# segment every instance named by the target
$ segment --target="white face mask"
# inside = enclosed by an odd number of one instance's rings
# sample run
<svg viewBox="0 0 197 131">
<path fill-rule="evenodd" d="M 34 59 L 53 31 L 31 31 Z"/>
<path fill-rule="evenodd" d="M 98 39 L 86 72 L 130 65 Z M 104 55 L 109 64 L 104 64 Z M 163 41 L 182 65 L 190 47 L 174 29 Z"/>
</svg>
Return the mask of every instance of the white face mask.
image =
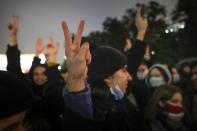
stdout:
<svg viewBox="0 0 197 131">
<path fill-rule="evenodd" d="M 148 69 L 144 69 L 146 70 L 143 72 L 137 72 L 137 76 L 138 80 L 144 80 L 148 73 Z"/>
<path fill-rule="evenodd" d="M 173 113 L 168 113 L 168 118 L 174 121 L 181 121 L 184 116 L 184 112 L 182 112 L 177 114 Z"/>
<path fill-rule="evenodd" d="M 167 119 L 167 123 L 169 127 L 176 130 L 180 128 L 182 125 L 182 119 L 184 115 L 184 113 L 174 114 L 169 113 L 167 117 L 169 117 Z"/>
<path fill-rule="evenodd" d="M 115 96 L 115 100 L 120 100 L 124 97 L 124 93 L 122 91 L 119 87 L 119 85 L 114 82 L 113 81 L 114 85 L 114 86 L 110 88 L 111 93 Z"/>
<path fill-rule="evenodd" d="M 149 82 L 150 80 L 150 85 L 153 87 L 158 87 L 164 84 L 164 82 L 162 78 L 163 77 L 150 77 Z"/>
</svg>

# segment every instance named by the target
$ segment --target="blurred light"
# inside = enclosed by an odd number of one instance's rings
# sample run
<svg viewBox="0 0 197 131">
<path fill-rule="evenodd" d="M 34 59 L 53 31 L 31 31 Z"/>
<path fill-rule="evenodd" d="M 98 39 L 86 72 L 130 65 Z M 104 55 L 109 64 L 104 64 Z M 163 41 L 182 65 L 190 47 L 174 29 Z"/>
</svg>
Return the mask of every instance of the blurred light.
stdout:
<svg viewBox="0 0 197 131">
<path fill-rule="evenodd" d="M 173 32 L 174 31 L 173 28 L 170 28 L 170 32 Z"/>
<path fill-rule="evenodd" d="M 152 51 L 151 54 L 154 55 L 155 55 L 155 51 Z"/>
<path fill-rule="evenodd" d="M 34 57 L 34 54 L 21 54 L 20 58 L 21 62 L 20 60 L 22 72 L 24 73 L 28 72 L 32 64 L 32 61 Z M 0 64 L 1 62 L 0 66 L 0 70 L 6 70 L 7 64 L 7 59 L 6 55 L 2 54 L 0 54 Z M 41 57 L 39 56 L 41 58 L 41 62 L 45 62 L 45 58 L 43 54 L 43 57 L 41 54 Z"/>
<path fill-rule="evenodd" d="M 183 22 L 181 25 L 180 23 L 180 28 L 183 29 L 185 28 L 185 24 Z"/>
<path fill-rule="evenodd" d="M 41 60 L 41 62 L 39 63 L 44 64 L 46 60 L 46 59 L 44 55 L 45 54 L 40 54 L 39 57 Z"/>
<path fill-rule="evenodd" d="M 32 64 L 32 59 L 33 61 L 34 54 L 22 54 L 20 57 L 21 68 L 23 73 L 28 72 Z"/>
<path fill-rule="evenodd" d="M 29 72 L 23 69 L 22 70 L 23 73 L 26 73 Z"/>
<path fill-rule="evenodd" d="M 176 32 L 180 30 L 180 29 L 184 29 L 185 27 L 185 22 L 180 22 L 172 24 L 166 28 L 165 33 L 174 32 Z M 167 30 L 168 30 L 168 31 L 167 32 Z"/>
<path fill-rule="evenodd" d="M 67 59 L 66 55 L 64 58 Z"/>
<path fill-rule="evenodd" d="M 169 32 L 168 28 L 167 30 L 166 28 L 165 33 L 168 34 Z"/>
<path fill-rule="evenodd" d="M 6 70 L 7 63 L 7 59 L 5 55 L 0 55 L 0 64 L 1 62 L 0 66 L 0 70 Z"/>
<path fill-rule="evenodd" d="M 58 69 L 61 70 L 61 66 L 58 66 Z"/>
</svg>

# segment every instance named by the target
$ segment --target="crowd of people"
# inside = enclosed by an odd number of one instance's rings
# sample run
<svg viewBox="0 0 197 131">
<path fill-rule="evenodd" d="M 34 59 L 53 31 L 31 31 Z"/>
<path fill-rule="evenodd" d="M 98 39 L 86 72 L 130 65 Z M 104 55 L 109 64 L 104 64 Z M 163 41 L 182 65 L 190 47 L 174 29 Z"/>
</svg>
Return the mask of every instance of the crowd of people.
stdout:
<svg viewBox="0 0 197 131">
<path fill-rule="evenodd" d="M 197 131 L 197 63 L 190 64 L 188 63 L 183 64 L 181 68 L 177 68 L 174 66 L 167 66 L 160 63 L 153 63 L 151 59 L 150 48 L 146 43 L 144 39 L 148 26 L 148 21 L 141 13 L 141 7 L 139 6 L 136 14 L 135 23 L 137 30 L 136 38 L 132 40 L 126 38 L 126 43 L 125 48 L 122 52 L 114 48 L 107 46 L 99 46 L 92 48 L 93 45 L 87 42 L 81 43 L 85 22 L 81 20 L 74 39 L 65 21 L 62 22 L 62 26 L 65 40 L 65 54 L 67 58 L 65 62 L 66 66 L 58 71 L 57 57 L 59 45 L 52 37 L 48 37 L 48 42 L 44 45 L 42 38 L 38 38 L 35 43 L 35 54 L 29 73 L 23 74 L 20 65 L 20 50 L 17 41 L 17 34 L 19 30 L 19 17 L 13 17 L 8 26 L 9 34 L 9 40 L 6 53 L 8 63 L 7 66 L 7 71 L 0 71 L 0 101 L 1 105 L 0 110 L 0 131 L 65 131 L 69 130 L 114 131 Z M 46 59 L 45 64 L 40 64 L 41 60 L 38 56 L 44 52 Z"/>
</svg>

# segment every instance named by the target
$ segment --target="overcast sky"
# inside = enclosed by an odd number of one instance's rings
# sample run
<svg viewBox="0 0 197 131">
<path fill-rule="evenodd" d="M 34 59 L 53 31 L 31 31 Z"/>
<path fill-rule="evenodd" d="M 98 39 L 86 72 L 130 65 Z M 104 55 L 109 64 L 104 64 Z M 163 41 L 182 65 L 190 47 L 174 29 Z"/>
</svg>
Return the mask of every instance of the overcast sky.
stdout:
<svg viewBox="0 0 197 131">
<path fill-rule="evenodd" d="M 151 0 L 0 0 L 0 54 L 5 53 L 7 47 L 6 45 L 8 41 L 8 34 L 7 25 L 12 15 L 18 15 L 20 19 L 20 24 L 18 36 L 18 44 L 20 49 L 22 53 L 34 53 L 34 44 L 35 40 L 38 36 L 43 37 L 45 44 L 48 36 L 53 36 L 55 40 L 59 42 L 61 47 L 58 60 L 62 60 L 64 55 L 63 46 L 64 41 L 63 34 L 61 26 L 61 21 L 65 19 L 68 23 L 71 31 L 75 32 L 79 22 L 83 18 L 86 22 L 84 35 L 86 35 L 90 32 L 98 30 L 102 30 L 102 24 L 106 17 L 116 17 L 121 18 L 127 8 L 133 7 L 134 9 L 136 3 L 139 2 L 146 3 Z M 176 6 L 177 0 L 154 0 L 161 4 L 166 6 L 167 10 L 170 11 Z"/>
</svg>

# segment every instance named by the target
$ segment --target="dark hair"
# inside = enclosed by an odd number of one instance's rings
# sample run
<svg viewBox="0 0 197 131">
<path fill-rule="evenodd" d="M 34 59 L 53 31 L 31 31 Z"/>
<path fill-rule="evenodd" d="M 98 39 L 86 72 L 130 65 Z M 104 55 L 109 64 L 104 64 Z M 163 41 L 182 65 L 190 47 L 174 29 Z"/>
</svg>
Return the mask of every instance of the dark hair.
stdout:
<svg viewBox="0 0 197 131">
<path fill-rule="evenodd" d="M 161 86 L 155 90 L 155 91 L 149 100 L 145 109 L 145 113 L 144 118 L 145 116 L 145 121 L 150 121 L 154 119 L 155 119 L 156 116 L 159 110 L 158 109 L 158 104 L 160 101 L 165 102 L 169 100 L 173 97 L 175 93 L 179 93 L 183 95 L 183 94 L 180 88 L 173 85 L 164 85 L 162 86 Z"/>
<path fill-rule="evenodd" d="M 39 65 L 34 66 L 32 70 L 33 70 L 32 74 L 33 72 L 32 76 L 33 75 L 36 68 L 41 67 L 47 69 L 47 65 L 45 64 L 37 64 Z"/>
<path fill-rule="evenodd" d="M 35 70 L 35 68 L 40 67 L 47 68 L 47 65 L 45 64 L 39 64 L 37 65 L 32 69 Z"/>
</svg>

